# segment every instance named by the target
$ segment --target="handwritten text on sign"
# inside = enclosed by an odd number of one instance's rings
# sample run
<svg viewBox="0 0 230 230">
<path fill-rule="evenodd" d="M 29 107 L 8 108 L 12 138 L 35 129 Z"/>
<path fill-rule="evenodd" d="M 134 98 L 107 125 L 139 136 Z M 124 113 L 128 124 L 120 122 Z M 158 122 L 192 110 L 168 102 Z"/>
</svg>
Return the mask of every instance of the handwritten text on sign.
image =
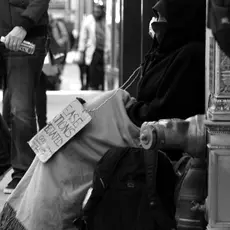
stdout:
<svg viewBox="0 0 230 230">
<path fill-rule="evenodd" d="M 75 100 L 66 107 L 62 112 L 55 116 L 51 122 L 32 138 L 29 142 L 30 146 L 41 161 L 44 162 L 48 161 L 54 154 L 57 150 L 61 148 L 64 144 L 80 131 L 84 126 L 90 122 L 91 117 L 84 109 L 81 103 L 77 100 Z"/>
</svg>

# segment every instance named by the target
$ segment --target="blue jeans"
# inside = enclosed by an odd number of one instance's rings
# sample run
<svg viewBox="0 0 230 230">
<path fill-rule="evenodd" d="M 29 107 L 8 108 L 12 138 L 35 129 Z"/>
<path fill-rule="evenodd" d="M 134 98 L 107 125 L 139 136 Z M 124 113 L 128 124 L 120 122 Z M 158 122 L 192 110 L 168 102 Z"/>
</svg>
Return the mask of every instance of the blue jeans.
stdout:
<svg viewBox="0 0 230 230">
<path fill-rule="evenodd" d="M 36 45 L 35 53 L 32 55 L 21 52 L 14 52 L 7 50 L 4 46 L 0 46 L 0 54 L 2 57 L 5 70 L 5 90 L 4 94 L 7 98 L 3 98 L 3 103 L 7 103 L 10 107 L 2 105 L 4 109 L 8 109 L 10 112 L 7 123 L 10 124 L 11 136 L 11 164 L 14 171 L 11 178 L 22 178 L 32 162 L 34 158 L 35 154 L 29 146 L 27 142 L 36 134 L 37 130 L 35 107 L 35 101 L 36 89 L 38 84 L 45 56 L 47 52 L 48 44 L 46 37 L 38 37 L 28 40 Z"/>
</svg>

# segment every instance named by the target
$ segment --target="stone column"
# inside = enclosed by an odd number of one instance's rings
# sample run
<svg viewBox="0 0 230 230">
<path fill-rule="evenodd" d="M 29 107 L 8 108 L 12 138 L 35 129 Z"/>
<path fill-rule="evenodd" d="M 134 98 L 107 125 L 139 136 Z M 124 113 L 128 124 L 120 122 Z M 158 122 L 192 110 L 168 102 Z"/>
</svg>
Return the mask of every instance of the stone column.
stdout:
<svg viewBox="0 0 230 230">
<path fill-rule="evenodd" d="M 208 161 L 209 161 L 208 188 L 207 208 L 208 214 L 208 223 L 207 230 L 230 230 L 230 59 L 221 51 L 210 30 L 206 28 L 206 97 L 207 117 L 206 124 L 208 135 L 207 145 Z"/>
</svg>

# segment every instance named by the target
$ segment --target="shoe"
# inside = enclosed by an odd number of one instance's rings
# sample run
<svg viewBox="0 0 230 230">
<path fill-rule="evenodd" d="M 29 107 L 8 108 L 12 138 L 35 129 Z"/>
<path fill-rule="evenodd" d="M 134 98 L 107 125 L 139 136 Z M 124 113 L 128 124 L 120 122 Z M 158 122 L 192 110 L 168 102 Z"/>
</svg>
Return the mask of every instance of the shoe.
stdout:
<svg viewBox="0 0 230 230">
<path fill-rule="evenodd" d="M 9 166 L 6 166 L 0 174 L 0 181 L 4 178 L 7 173 L 11 170 L 11 165 L 7 165 Z"/>
<path fill-rule="evenodd" d="M 20 182 L 21 178 L 13 178 L 4 189 L 4 191 L 3 189 L 4 194 L 11 194 L 18 184 Z"/>
</svg>

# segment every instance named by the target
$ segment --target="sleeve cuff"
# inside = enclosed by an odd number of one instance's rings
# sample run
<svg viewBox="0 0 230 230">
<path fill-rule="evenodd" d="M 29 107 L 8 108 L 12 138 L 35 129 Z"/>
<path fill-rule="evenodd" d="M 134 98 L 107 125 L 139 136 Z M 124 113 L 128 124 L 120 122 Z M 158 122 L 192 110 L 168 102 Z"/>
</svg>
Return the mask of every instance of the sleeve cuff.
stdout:
<svg viewBox="0 0 230 230">
<path fill-rule="evenodd" d="M 17 25 L 22 27 L 28 32 L 34 25 L 34 24 L 33 20 L 30 19 L 26 17 L 22 17 L 22 19 L 20 23 Z"/>
</svg>

